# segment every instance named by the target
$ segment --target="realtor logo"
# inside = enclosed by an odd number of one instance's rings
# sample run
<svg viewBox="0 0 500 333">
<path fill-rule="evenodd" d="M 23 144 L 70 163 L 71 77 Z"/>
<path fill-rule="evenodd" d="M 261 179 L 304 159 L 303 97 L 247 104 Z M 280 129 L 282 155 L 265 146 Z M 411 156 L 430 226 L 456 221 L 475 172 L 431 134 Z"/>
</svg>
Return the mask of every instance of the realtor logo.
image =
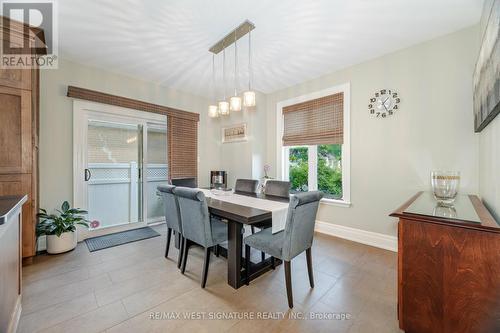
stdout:
<svg viewBox="0 0 500 333">
<path fill-rule="evenodd" d="M 38 67 L 46 69 L 51 68 L 57 68 L 57 28 L 56 3 L 52 0 L 29 1 L 7 0 L 1 0 L 1 11 L 3 23 L 2 34 L 0 68 L 10 68 L 25 69 Z"/>
</svg>

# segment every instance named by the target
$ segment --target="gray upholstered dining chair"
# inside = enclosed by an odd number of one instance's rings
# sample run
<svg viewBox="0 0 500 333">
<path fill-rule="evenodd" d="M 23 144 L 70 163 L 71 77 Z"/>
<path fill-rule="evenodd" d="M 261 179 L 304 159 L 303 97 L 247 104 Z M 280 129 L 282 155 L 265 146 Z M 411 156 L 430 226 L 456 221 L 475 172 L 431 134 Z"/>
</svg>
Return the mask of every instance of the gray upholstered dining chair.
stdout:
<svg viewBox="0 0 500 333">
<path fill-rule="evenodd" d="M 235 192 L 240 192 L 252 194 L 257 194 L 258 186 L 259 182 L 258 180 L 248 179 L 237 179 L 235 185 Z M 254 234 L 255 232 L 255 227 L 262 229 L 266 228 L 271 227 L 271 223 L 267 221 L 263 222 L 256 226 L 252 225 L 251 226 L 251 233 Z M 266 260 L 265 259 L 265 253 L 263 252 L 262 251 L 261 256 L 262 261 Z"/>
<path fill-rule="evenodd" d="M 183 187 L 196 188 L 197 186 L 196 178 L 192 177 L 194 178 L 181 178 L 171 179 L 171 184 L 177 186 Z"/>
<path fill-rule="evenodd" d="M 268 195 L 278 197 L 288 198 L 289 197 L 290 187 L 290 182 L 288 181 L 268 180 L 265 185 L 264 195 Z"/>
<path fill-rule="evenodd" d="M 180 215 L 178 201 L 173 191 L 176 186 L 170 185 L 162 185 L 157 187 L 159 193 L 163 199 L 165 215 L 167 226 L 167 237 L 165 253 L 165 258 L 169 257 L 168 256 L 170 243 L 171 239 L 172 231 L 174 231 L 179 234 L 180 239 L 179 252 L 177 264 L 177 267 L 180 268 L 182 257 L 182 251 L 181 251 L 184 240 L 182 236 L 182 227 L 180 219 Z"/>
<path fill-rule="evenodd" d="M 257 194 L 258 186 L 259 182 L 258 180 L 248 179 L 237 179 L 235 185 L 234 191 L 237 192 L 252 194 Z M 251 227 L 252 233 L 256 232 L 255 231 L 254 226 Z"/>
<path fill-rule="evenodd" d="M 258 180 L 248 179 L 237 179 L 235 185 L 235 189 L 234 187 L 235 192 L 241 192 L 255 194 L 257 193 L 258 186 L 259 182 Z"/>
<path fill-rule="evenodd" d="M 291 196 L 287 216 L 285 228 L 283 231 L 273 234 L 270 228 L 261 231 L 255 234 L 248 236 L 244 239 L 245 249 L 245 257 L 249 259 L 250 247 L 260 250 L 284 261 L 286 287 L 289 307 L 293 309 L 293 302 L 291 278 L 291 260 L 306 250 L 306 256 L 310 286 L 314 289 L 314 283 L 312 265 L 311 247 L 313 242 L 314 228 L 318 207 L 323 194 L 318 191 L 301 193 Z M 245 265 L 246 277 L 246 284 L 249 285 L 250 269 L 250 264 L 247 260 Z"/>
<path fill-rule="evenodd" d="M 220 220 L 211 217 L 208 210 L 208 207 L 204 193 L 198 189 L 194 189 L 183 187 L 176 187 L 173 192 L 177 197 L 179 204 L 181 220 L 183 235 L 185 239 L 182 250 L 183 256 L 181 267 L 181 271 L 184 275 L 188 256 L 189 247 L 194 244 L 201 245 L 205 250 L 205 257 L 201 282 L 201 287 L 205 288 L 208 273 L 211 249 L 224 242 L 227 241 L 227 225 Z"/>
</svg>

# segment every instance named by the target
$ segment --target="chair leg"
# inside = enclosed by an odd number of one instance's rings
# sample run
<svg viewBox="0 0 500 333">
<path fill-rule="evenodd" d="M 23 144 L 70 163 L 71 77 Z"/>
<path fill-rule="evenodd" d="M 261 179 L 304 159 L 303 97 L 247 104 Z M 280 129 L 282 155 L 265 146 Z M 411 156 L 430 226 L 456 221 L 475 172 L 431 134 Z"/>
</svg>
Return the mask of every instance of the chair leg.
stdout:
<svg viewBox="0 0 500 333">
<path fill-rule="evenodd" d="M 291 262 L 289 261 L 284 261 L 285 274 L 286 286 L 288 302 L 289 308 L 293 308 L 293 299 L 292 290 L 291 271 Z"/>
<path fill-rule="evenodd" d="M 208 248 L 205 248 L 205 257 L 202 275 L 201 286 L 203 288 L 205 288 L 208 272 L 209 267 L 210 255 L 210 247 L 206 247 Z"/>
<path fill-rule="evenodd" d="M 265 259 L 265 253 L 263 252 L 261 252 L 261 261 L 264 261 Z"/>
<path fill-rule="evenodd" d="M 249 245 L 245 245 L 245 281 L 247 286 L 249 285 L 250 277 L 250 251 L 251 249 Z"/>
<path fill-rule="evenodd" d="M 313 272 L 312 261 L 311 248 L 310 248 L 306 250 L 306 255 L 308 272 L 309 280 L 311 288 L 314 288 L 314 281 Z"/>
<path fill-rule="evenodd" d="M 171 238 L 172 230 L 171 228 L 167 228 L 167 236 L 166 241 L 165 258 L 169 257 L 168 256 L 169 249 Z"/>
<path fill-rule="evenodd" d="M 182 235 L 178 235 L 180 236 L 179 241 L 179 251 L 178 255 L 177 268 L 180 268 L 183 258 L 183 244 L 185 240 L 184 239 Z"/>
<path fill-rule="evenodd" d="M 188 244 L 189 240 L 185 238 L 184 239 L 182 246 L 182 255 L 183 257 L 181 267 L 181 272 L 183 275 L 185 271 L 188 254 L 188 250 L 189 248 Z"/>
<path fill-rule="evenodd" d="M 251 233 L 254 234 L 255 232 L 255 227 L 253 226 L 251 226 Z"/>
<path fill-rule="evenodd" d="M 214 248 L 214 254 L 217 256 L 215 257 L 219 257 L 220 253 L 220 246 L 218 245 L 217 244 Z"/>
</svg>

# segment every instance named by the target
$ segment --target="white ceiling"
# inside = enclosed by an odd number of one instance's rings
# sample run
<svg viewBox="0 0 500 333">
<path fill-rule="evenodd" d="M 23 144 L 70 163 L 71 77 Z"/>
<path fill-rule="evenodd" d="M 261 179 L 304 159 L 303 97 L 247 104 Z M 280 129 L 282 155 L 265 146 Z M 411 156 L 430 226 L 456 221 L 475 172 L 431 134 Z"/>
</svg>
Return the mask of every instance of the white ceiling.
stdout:
<svg viewBox="0 0 500 333">
<path fill-rule="evenodd" d="M 211 55 L 208 48 L 247 18 L 257 26 L 252 34 L 254 79 L 253 85 L 256 90 L 269 93 L 378 56 L 476 24 L 479 20 L 483 0 L 282 0 L 278 1 L 264 0 L 163 0 L 59 0 L 59 46 L 62 57 L 78 62 L 151 81 L 180 90 L 207 97 L 211 97 Z M 245 87 L 247 79 L 247 38 L 239 42 L 240 90 Z M 227 52 L 228 96 L 233 88 L 234 47 Z M 222 55 L 217 60 L 217 75 L 221 76 Z M 218 95 L 222 95 L 222 85 L 218 84 Z"/>
</svg>

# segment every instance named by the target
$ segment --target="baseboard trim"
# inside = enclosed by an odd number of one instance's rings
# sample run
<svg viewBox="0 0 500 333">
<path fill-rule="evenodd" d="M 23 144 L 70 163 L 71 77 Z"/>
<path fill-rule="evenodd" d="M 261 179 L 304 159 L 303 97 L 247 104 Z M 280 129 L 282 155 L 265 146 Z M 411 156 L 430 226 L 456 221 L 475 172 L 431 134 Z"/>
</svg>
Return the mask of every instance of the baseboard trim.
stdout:
<svg viewBox="0 0 500 333">
<path fill-rule="evenodd" d="M 333 236 L 368 245 L 391 251 L 396 252 L 398 247 L 397 237 L 373 232 L 363 230 L 339 225 L 321 221 L 316 221 L 315 230 L 317 232 Z"/>
</svg>

